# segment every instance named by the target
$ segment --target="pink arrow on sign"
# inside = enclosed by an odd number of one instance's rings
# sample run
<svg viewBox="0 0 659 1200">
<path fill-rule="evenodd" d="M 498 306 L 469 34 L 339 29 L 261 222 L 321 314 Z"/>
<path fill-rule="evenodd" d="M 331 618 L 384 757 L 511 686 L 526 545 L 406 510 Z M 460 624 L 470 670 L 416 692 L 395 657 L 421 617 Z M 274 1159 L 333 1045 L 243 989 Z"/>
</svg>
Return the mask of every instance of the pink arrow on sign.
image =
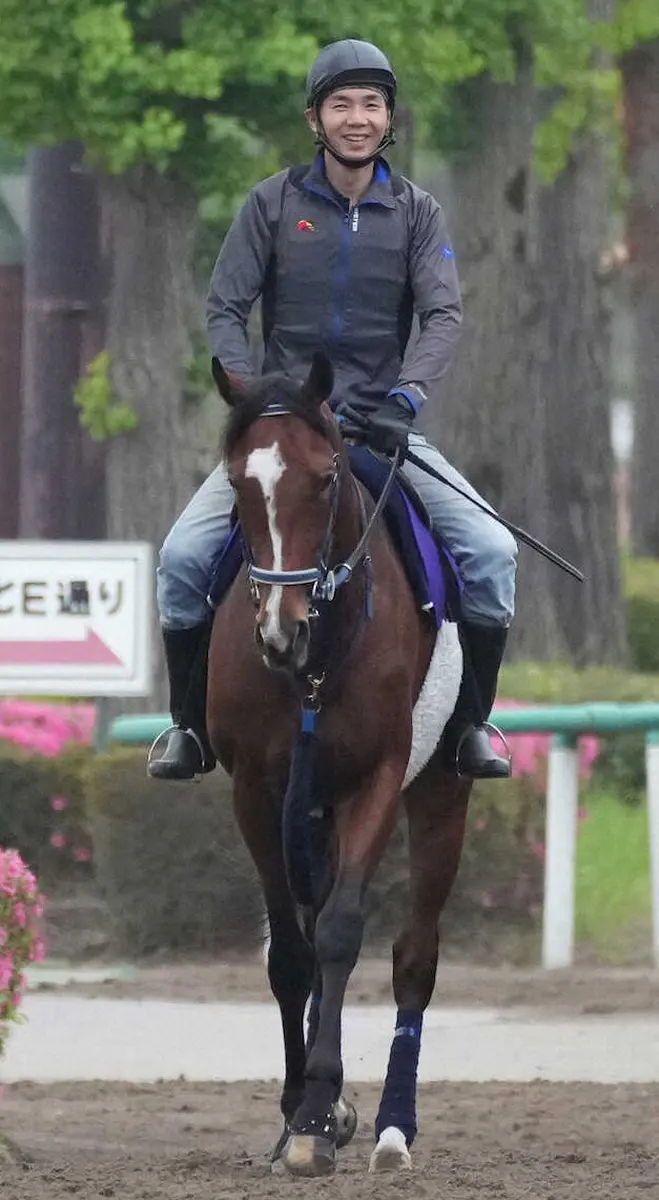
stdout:
<svg viewBox="0 0 659 1200">
<path fill-rule="evenodd" d="M 93 630 L 87 628 L 84 640 L 62 641 L 12 640 L 0 642 L 0 665 L 27 665 L 31 666 L 50 665 L 87 665 L 91 666 L 112 665 L 123 665 L 121 661 Z"/>
</svg>

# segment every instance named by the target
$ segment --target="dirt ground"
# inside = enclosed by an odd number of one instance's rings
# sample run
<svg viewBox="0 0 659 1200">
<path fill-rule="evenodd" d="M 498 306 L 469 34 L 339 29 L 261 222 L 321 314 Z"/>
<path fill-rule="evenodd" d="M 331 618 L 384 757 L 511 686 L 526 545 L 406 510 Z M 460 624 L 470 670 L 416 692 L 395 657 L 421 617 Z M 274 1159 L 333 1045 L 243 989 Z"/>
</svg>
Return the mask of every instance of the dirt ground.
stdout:
<svg viewBox="0 0 659 1200">
<path fill-rule="evenodd" d="M 517 1006 L 560 1010 L 563 1015 L 602 1014 L 621 1012 L 659 1011 L 659 971 L 585 968 L 547 972 L 541 969 L 489 968 L 440 962 L 433 1004 L 445 1006 L 506 1007 Z M 270 1001 L 271 997 L 262 956 L 252 961 L 193 962 L 171 962 L 135 967 L 133 978 L 94 983 L 70 983 L 64 990 L 75 994 L 108 998 L 152 998 L 203 1002 L 223 1001 Z M 348 1002 L 355 1004 L 393 1004 L 390 961 L 364 958 L 358 964 L 349 983 Z"/>
<path fill-rule="evenodd" d="M 420 1197 L 447 1200 L 482 1200 L 483 1196 L 523 1200 L 624 1200 L 645 1194 L 659 1197 L 659 1085 L 517 1084 L 431 1084 L 420 1088 L 420 1134 L 414 1149 L 414 1172 L 401 1176 L 368 1176 L 367 1167 L 379 1090 L 371 1084 L 345 1088 L 360 1113 L 360 1127 L 353 1143 L 340 1156 L 336 1176 L 329 1180 L 297 1181 L 269 1174 L 268 1154 L 279 1133 L 278 1088 L 274 1083 L 198 1084 L 182 1081 L 152 1085 L 74 1083 L 45 1086 L 27 1083 L 6 1086 L 0 1110 L 0 1132 L 14 1149 L 13 1161 L 0 1162 L 0 1197 L 10 1200 L 62 1200 L 66 1198 L 136 1200 L 277 1200 L 292 1194 L 297 1200 Z M 659 972 L 578 970 L 556 973 L 449 965 L 441 966 L 435 1004 L 513 1006 L 573 1013 L 658 1010 Z M 263 965 L 257 962 L 187 962 L 154 964 L 137 969 L 133 979 L 91 985 L 68 985 L 66 991 L 90 995 L 206 1001 L 270 998 Z M 349 998 L 352 1003 L 392 1003 L 389 962 L 365 959 L 354 973 Z"/>
<path fill-rule="evenodd" d="M 85 1200 L 113 1197 L 129 1200 L 278 1200 L 285 1196 L 308 1200 L 330 1196 L 348 1200 L 432 1197 L 447 1200 L 482 1200 L 483 1196 L 523 1200 L 619 1200 L 659 1195 L 659 1087 L 536 1084 L 526 1085 L 427 1085 L 420 1090 L 420 1135 L 413 1151 L 415 1167 L 409 1176 L 368 1176 L 367 1169 L 378 1090 L 370 1085 L 346 1090 L 360 1111 L 361 1126 L 352 1144 L 340 1154 L 336 1175 L 331 1180 L 299 1181 L 270 1176 L 267 1155 L 279 1131 L 277 1090 L 273 1084 L 198 1085 L 181 1083 L 141 1086 L 91 1083 L 42 1086 L 24 1083 L 7 1087 L 0 1113 L 0 1128 L 21 1147 L 24 1162 L 0 1167 L 0 1194 L 8 1200 L 64 1200 L 76 1195 Z"/>
</svg>

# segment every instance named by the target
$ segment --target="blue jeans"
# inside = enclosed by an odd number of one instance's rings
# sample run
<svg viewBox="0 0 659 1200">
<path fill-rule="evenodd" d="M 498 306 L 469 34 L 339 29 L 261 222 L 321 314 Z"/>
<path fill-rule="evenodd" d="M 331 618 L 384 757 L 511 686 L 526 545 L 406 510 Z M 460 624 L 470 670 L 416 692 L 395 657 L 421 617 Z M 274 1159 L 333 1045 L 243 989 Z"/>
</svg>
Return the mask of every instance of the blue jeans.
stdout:
<svg viewBox="0 0 659 1200">
<path fill-rule="evenodd" d="M 465 619 L 480 625 L 508 627 L 513 617 L 517 548 L 514 538 L 507 530 L 449 488 L 410 463 L 405 463 L 404 473 L 417 489 L 429 513 L 434 531 L 442 538 L 458 564 L 464 586 L 462 608 Z M 208 616 L 207 596 L 212 562 L 228 533 L 231 510 L 235 499 L 222 463 L 214 470 L 195 494 L 172 528 L 162 547 L 157 575 L 157 596 L 161 622 L 165 629 L 182 629 L 203 622 Z M 409 441 L 411 450 L 467 493 L 481 500 L 473 488 L 421 434 L 412 431 Z"/>
</svg>

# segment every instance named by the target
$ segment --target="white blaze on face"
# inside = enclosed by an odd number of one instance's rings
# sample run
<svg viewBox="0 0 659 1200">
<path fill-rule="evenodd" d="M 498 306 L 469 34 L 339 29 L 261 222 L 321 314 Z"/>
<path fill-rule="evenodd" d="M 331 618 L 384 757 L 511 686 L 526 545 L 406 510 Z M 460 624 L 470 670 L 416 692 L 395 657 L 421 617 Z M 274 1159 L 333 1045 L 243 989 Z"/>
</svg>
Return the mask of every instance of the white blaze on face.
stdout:
<svg viewBox="0 0 659 1200">
<path fill-rule="evenodd" d="M 280 455 L 278 443 L 274 442 L 274 446 L 253 450 L 247 460 L 245 474 L 247 478 L 255 478 L 261 487 L 265 503 L 273 557 L 273 570 L 280 572 L 283 568 L 282 538 L 277 526 L 276 517 L 276 487 L 287 466 Z M 288 644 L 280 625 L 280 610 L 283 591 L 283 585 L 272 585 L 266 606 L 266 618 L 261 630 L 264 640 L 272 644 L 282 652 L 286 650 Z"/>
</svg>

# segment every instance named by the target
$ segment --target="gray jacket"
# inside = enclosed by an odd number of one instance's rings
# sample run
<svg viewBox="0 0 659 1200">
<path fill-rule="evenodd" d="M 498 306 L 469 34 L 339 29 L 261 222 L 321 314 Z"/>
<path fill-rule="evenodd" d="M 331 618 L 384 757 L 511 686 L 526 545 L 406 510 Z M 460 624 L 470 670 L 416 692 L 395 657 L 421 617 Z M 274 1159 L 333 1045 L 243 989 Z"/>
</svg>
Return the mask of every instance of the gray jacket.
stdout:
<svg viewBox="0 0 659 1200">
<path fill-rule="evenodd" d="M 332 404 L 345 400 L 380 407 L 386 396 L 401 392 L 417 414 L 430 384 L 444 376 L 459 334 L 461 307 L 458 278 L 442 211 L 433 197 L 402 177 L 391 173 L 384 160 L 378 160 L 371 189 L 354 207 L 330 185 L 320 156 L 311 167 L 292 168 L 264 180 L 250 192 L 224 240 L 212 277 L 207 307 L 210 348 L 227 370 L 243 377 L 254 373 L 246 323 L 256 299 L 261 296 L 264 351 L 263 372 L 280 371 L 304 378 L 315 350 L 324 350 L 334 365 L 336 380 Z M 419 319 L 419 337 L 410 342 L 413 314 Z"/>
</svg>

